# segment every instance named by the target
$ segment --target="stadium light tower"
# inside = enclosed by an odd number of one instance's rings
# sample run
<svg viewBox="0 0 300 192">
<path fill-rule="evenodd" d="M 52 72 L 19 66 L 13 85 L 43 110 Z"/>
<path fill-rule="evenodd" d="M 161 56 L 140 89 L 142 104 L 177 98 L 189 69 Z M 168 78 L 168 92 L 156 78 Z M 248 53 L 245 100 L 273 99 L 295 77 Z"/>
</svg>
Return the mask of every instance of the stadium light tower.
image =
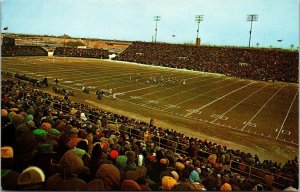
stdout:
<svg viewBox="0 0 300 192">
<path fill-rule="evenodd" d="M 155 35 L 155 40 L 154 40 L 156 44 L 157 34 L 157 22 L 161 20 L 161 16 L 154 16 L 154 21 L 156 22 Z"/>
<path fill-rule="evenodd" d="M 196 44 L 196 45 L 200 45 L 199 32 L 199 26 L 201 21 L 203 21 L 203 19 L 204 15 L 196 15 L 195 18 L 196 23 L 198 23 L 197 31 Z"/>
<path fill-rule="evenodd" d="M 254 21 L 258 21 L 258 15 L 256 14 L 249 14 L 251 15 L 247 15 L 247 21 L 250 21 L 251 22 L 250 31 L 249 43 L 249 47 L 250 49 L 251 40 L 252 26 L 252 22 Z"/>
<path fill-rule="evenodd" d="M 291 44 L 291 52 L 293 50 L 294 44 Z"/>
</svg>

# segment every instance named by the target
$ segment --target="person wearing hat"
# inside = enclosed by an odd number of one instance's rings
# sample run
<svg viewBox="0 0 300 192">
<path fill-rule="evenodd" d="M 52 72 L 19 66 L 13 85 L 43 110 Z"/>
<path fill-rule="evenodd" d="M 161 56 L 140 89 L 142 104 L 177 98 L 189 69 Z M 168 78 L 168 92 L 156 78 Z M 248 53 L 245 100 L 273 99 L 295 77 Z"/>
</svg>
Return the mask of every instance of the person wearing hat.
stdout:
<svg viewBox="0 0 300 192">
<path fill-rule="evenodd" d="M 89 166 L 90 156 L 88 153 L 88 145 L 86 141 L 84 140 L 82 140 L 78 142 L 74 150 L 79 152 L 80 155 L 79 155 L 83 161 L 85 166 L 89 167 L 87 166 Z"/>
<path fill-rule="evenodd" d="M 167 165 L 168 167 L 169 162 L 167 158 L 161 158 L 159 161 L 155 162 L 151 168 L 153 169 L 150 171 L 149 178 L 153 181 L 157 183 L 161 182 L 160 181 L 160 174 L 165 171 L 167 170 Z M 157 158 L 159 158 L 158 156 Z"/>
<path fill-rule="evenodd" d="M 1 109 L 1 124 L 2 126 L 7 124 L 8 122 L 9 124 L 10 119 L 8 117 L 8 111 L 5 109 Z"/>
<path fill-rule="evenodd" d="M 53 145 L 54 144 L 45 142 L 46 143 L 42 143 L 38 144 L 38 148 L 34 158 L 33 161 L 33 165 L 34 165 L 41 168 L 44 172 L 44 173 L 47 178 L 54 173 L 53 170 L 52 165 L 51 163 L 53 158 L 56 154 L 56 153 L 53 148 Z"/>
<path fill-rule="evenodd" d="M 10 111 L 7 116 L 12 123 L 13 116 L 14 117 L 16 114 L 16 112 L 12 111 Z"/>
<path fill-rule="evenodd" d="M 173 177 L 177 182 L 179 180 L 179 176 L 176 171 L 171 170 L 167 170 L 165 171 L 160 174 L 160 176 L 161 180 L 164 176 L 168 176 Z"/>
<path fill-rule="evenodd" d="M 138 183 L 135 181 L 130 179 L 126 179 L 122 181 L 120 190 L 125 191 L 140 191 L 142 190 Z"/>
<path fill-rule="evenodd" d="M 172 177 L 168 176 L 164 176 L 161 181 L 162 185 L 162 187 L 161 185 L 162 190 L 169 190 L 169 191 L 173 189 L 173 188 L 177 183 L 177 181 Z"/>
<path fill-rule="evenodd" d="M 125 171 L 130 170 L 135 170 L 136 168 L 135 157 L 136 159 L 135 152 L 131 151 L 127 151 L 126 150 L 125 155 L 127 158 L 126 166 Z"/>
<path fill-rule="evenodd" d="M 262 184 L 257 184 L 257 186 L 256 184 L 252 190 L 255 191 L 264 191 L 264 188 Z"/>
<path fill-rule="evenodd" d="M 189 177 L 189 181 L 192 183 L 199 183 L 201 179 L 200 180 L 200 176 L 199 173 L 195 170 L 193 170 L 190 175 Z"/>
<path fill-rule="evenodd" d="M 118 169 L 123 170 L 124 170 L 126 166 L 127 160 L 128 159 L 127 156 L 123 155 L 121 155 L 117 157 L 115 163 Z"/>
<path fill-rule="evenodd" d="M 47 122 L 43 122 L 41 125 L 41 129 L 46 130 L 48 130 L 52 128 L 52 125 L 51 124 Z"/>
<path fill-rule="evenodd" d="M 116 150 L 111 150 L 108 156 L 108 159 L 112 161 L 114 164 L 116 160 L 116 159 L 119 155 L 119 152 Z"/>
<path fill-rule="evenodd" d="M 185 169 L 185 165 L 184 164 L 180 162 L 176 162 L 175 164 L 176 170 L 181 171 L 184 169 Z"/>
<path fill-rule="evenodd" d="M 230 184 L 229 183 L 225 183 L 221 186 L 220 191 L 232 191 L 232 188 Z"/>
<path fill-rule="evenodd" d="M 78 137 L 78 135 L 79 129 L 77 128 L 72 128 L 70 132 L 70 139 L 67 144 L 71 150 L 72 149 L 75 147 L 76 147 L 77 143 L 81 141 L 82 140 L 84 139 Z"/>
<path fill-rule="evenodd" d="M 106 155 L 102 150 L 101 144 L 99 142 L 94 144 L 91 156 L 89 163 L 89 167 L 92 179 L 93 178 L 94 178 L 98 169 L 100 166 L 100 160 L 105 159 L 106 157 Z"/>
<path fill-rule="evenodd" d="M 11 123 L 9 123 L 5 126 L 1 126 L 1 143 L 4 147 L 6 145 L 11 146 L 15 145 L 15 141 L 17 136 L 16 134 L 16 130 L 19 125 L 23 123 L 24 118 L 22 115 L 14 113 L 15 112 L 11 113 L 7 114 L 9 115 L 7 116 L 11 118 Z"/>
<path fill-rule="evenodd" d="M 44 189 L 45 175 L 43 171 L 43 170 L 38 167 L 34 166 L 29 166 L 29 167 L 22 171 L 18 178 L 18 189 L 25 190 L 42 190 Z"/>
<path fill-rule="evenodd" d="M 2 185 L 1 185 L 3 190 L 17 190 L 17 181 L 20 174 L 18 172 L 14 171 L 13 172 L 14 153 L 13 148 L 9 146 L 4 146 L 2 147 L 1 148 L 1 181 Z"/>
<path fill-rule="evenodd" d="M 120 171 L 119 171 L 117 167 L 116 167 L 112 164 L 102 164 L 97 171 L 95 179 L 102 179 L 104 183 L 104 186 L 105 190 L 119 190 L 121 179 Z"/>
<path fill-rule="evenodd" d="M 28 129 L 23 129 L 21 130 L 21 132 L 19 128 L 16 132 L 17 133 L 15 142 L 14 147 L 14 157 L 15 161 L 14 162 L 14 166 L 15 170 L 20 172 L 26 168 L 33 163 L 33 160 L 35 155 L 37 151 L 38 143 L 36 138 L 33 133 L 33 132 Z"/>
<path fill-rule="evenodd" d="M 86 182 L 78 178 L 79 174 L 86 171 L 86 167 L 84 167 L 84 164 L 82 160 L 76 153 L 74 150 L 68 150 L 62 157 L 59 162 L 59 167 L 58 165 L 59 172 L 51 176 L 46 180 L 46 184 L 45 189 L 48 190 L 70 191 L 79 190 L 86 190 L 87 186 Z"/>
</svg>

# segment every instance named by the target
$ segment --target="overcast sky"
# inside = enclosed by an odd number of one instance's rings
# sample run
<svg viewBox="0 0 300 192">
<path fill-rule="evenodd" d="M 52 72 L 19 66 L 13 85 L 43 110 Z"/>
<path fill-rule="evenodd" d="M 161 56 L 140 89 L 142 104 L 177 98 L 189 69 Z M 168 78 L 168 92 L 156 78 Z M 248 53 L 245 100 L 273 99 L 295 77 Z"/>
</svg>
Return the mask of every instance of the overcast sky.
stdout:
<svg viewBox="0 0 300 192">
<path fill-rule="evenodd" d="M 161 21 L 158 22 L 158 33 L 157 40 L 159 41 L 175 43 L 194 42 L 197 34 L 197 24 L 195 21 L 195 15 L 204 15 L 204 21 L 200 23 L 200 29 L 199 31 L 202 43 L 214 45 L 224 45 L 247 46 L 249 39 L 250 22 L 246 21 L 247 14 L 258 14 L 258 21 L 253 22 L 252 40 L 251 43 L 255 47 L 257 42 L 261 46 L 269 47 L 271 45 L 274 47 L 290 47 L 293 43 L 296 49 L 299 45 L 299 0 L 1 0 L 2 4 L 1 9 L 1 28 L 8 26 L 8 32 L 15 33 L 37 34 L 48 35 L 58 35 L 67 34 L 73 37 L 81 37 L 111 39 L 138 41 L 151 41 L 155 31 L 155 24 L 153 17 L 157 15 L 161 16 Z M 276 40 L 283 39 L 281 43 Z"/>
</svg>

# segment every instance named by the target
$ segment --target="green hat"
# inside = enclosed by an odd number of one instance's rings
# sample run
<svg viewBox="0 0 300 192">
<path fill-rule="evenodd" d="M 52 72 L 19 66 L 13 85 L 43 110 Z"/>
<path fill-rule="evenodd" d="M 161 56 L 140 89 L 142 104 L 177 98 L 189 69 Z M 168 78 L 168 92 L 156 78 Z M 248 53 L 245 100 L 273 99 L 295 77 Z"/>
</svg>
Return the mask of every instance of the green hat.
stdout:
<svg viewBox="0 0 300 192">
<path fill-rule="evenodd" d="M 25 117 L 25 122 L 32 121 L 34 119 L 33 115 L 30 114 Z"/>
<path fill-rule="evenodd" d="M 121 155 L 117 157 L 116 160 L 116 166 L 120 169 L 124 169 L 126 167 L 127 157 L 128 156 L 122 155 Z"/>
<path fill-rule="evenodd" d="M 41 129 L 35 129 L 33 132 L 34 135 L 39 136 L 43 136 L 47 135 L 47 132 L 45 130 Z"/>
</svg>

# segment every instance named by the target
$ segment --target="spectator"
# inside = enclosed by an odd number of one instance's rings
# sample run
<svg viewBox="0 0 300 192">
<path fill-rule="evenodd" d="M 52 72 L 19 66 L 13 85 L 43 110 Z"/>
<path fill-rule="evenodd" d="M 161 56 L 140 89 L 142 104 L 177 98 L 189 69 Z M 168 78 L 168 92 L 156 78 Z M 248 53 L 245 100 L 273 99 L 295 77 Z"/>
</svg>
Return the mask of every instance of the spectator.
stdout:
<svg viewBox="0 0 300 192">
<path fill-rule="evenodd" d="M 58 170 L 59 168 L 59 173 L 57 173 L 49 177 L 46 182 L 46 190 L 70 190 L 68 191 L 77 190 L 86 190 L 87 186 L 87 184 L 82 180 L 77 177 L 77 175 L 81 173 L 86 171 L 84 164 L 80 157 L 78 156 L 74 150 L 68 150 L 63 156 L 60 160 L 59 163 Z"/>
<path fill-rule="evenodd" d="M 17 190 L 17 182 L 19 175 L 19 173 L 15 171 L 13 171 L 14 152 L 12 147 L 8 146 L 5 146 L 1 147 L 1 177 L 2 189 L 7 190 Z"/>
<path fill-rule="evenodd" d="M 18 178 L 18 188 L 21 190 L 43 190 L 44 188 L 45 176 L 43 170 L 38 167 L 34 166 L 29 166 L 29 167 L 22 171 Z"/>
</svg>

